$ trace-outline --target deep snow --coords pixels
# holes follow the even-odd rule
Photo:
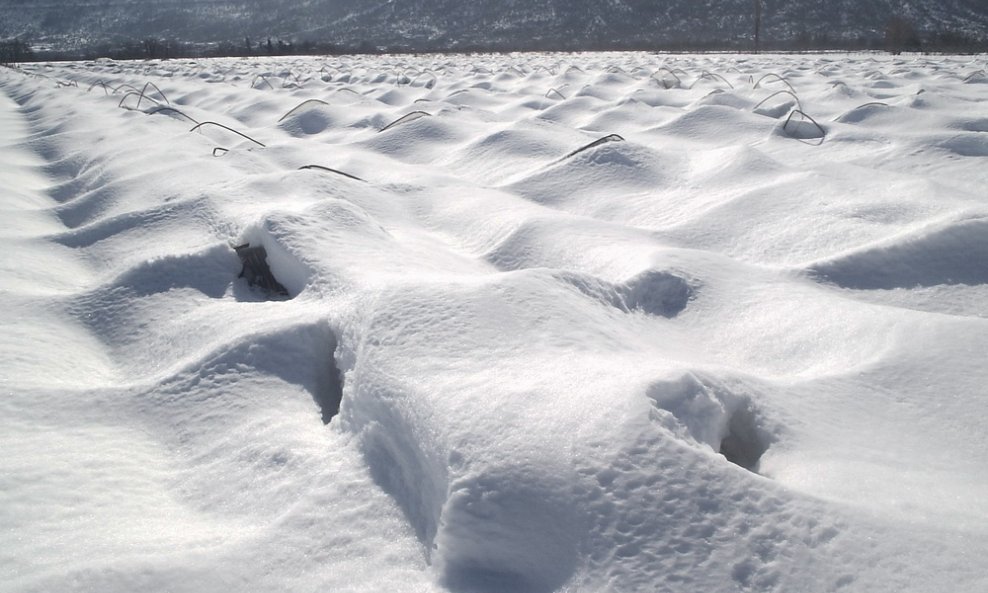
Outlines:
[[[988,591],[988,438],[985,429],[988,335],[988,80],[984,56],[668,56],[630,53],[64,63],[0,70],[0,308],[0,590],[7,591],[773,591]],[[286,297],[247,284],[234,245],[262,246]]]

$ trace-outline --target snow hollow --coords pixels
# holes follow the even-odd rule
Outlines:
[[[988,590],[988,192],[988,64],[984,56],[779,55],[666,55],[617,53],[238,59],[30,64],[0,73],[0,592],[326,592],[911,592]]]

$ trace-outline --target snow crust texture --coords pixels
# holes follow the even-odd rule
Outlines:
[[[0,591],[445,591],[462,592],[641,591],[988,591],[988,440],[985,429],[988,335],[988,92],[984,57],[843,55],[684,56],[614,53],[60,63],[0,70],[0,460]]]

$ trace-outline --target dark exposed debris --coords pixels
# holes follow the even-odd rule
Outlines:
[[[617,142],[624,141],[624,138],[617,134],[610,134],[577,149],[566,155],[562,160],[564,160],[574,156],[582,152],[609,142]]]
[[[390,123],[379,130],[379,133],[390,129],[396,126],[424,117],[432,116],[432,114],[422,111],[413,111]]]
[[[252,246],[248,243],[233,247],[241,261],[242,267],[239,277],[246,278],[250,286],[255,286],[275,295],[289,297],[288,290],[275,279],[266,261],[267,253],[263,246]]]
[[[299,167],[299,170],[318,170],[337,174],[354,180],[363,182],[365,180],[361,178],[339,170],[324,166],[312,164]]]

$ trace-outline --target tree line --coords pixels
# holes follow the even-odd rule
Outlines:
[[[20,62],[32,61],[34,58],[34,52],[28,43],[20,39],[13,39],[9,40],[0,40],[0,65],[7,65]]]

